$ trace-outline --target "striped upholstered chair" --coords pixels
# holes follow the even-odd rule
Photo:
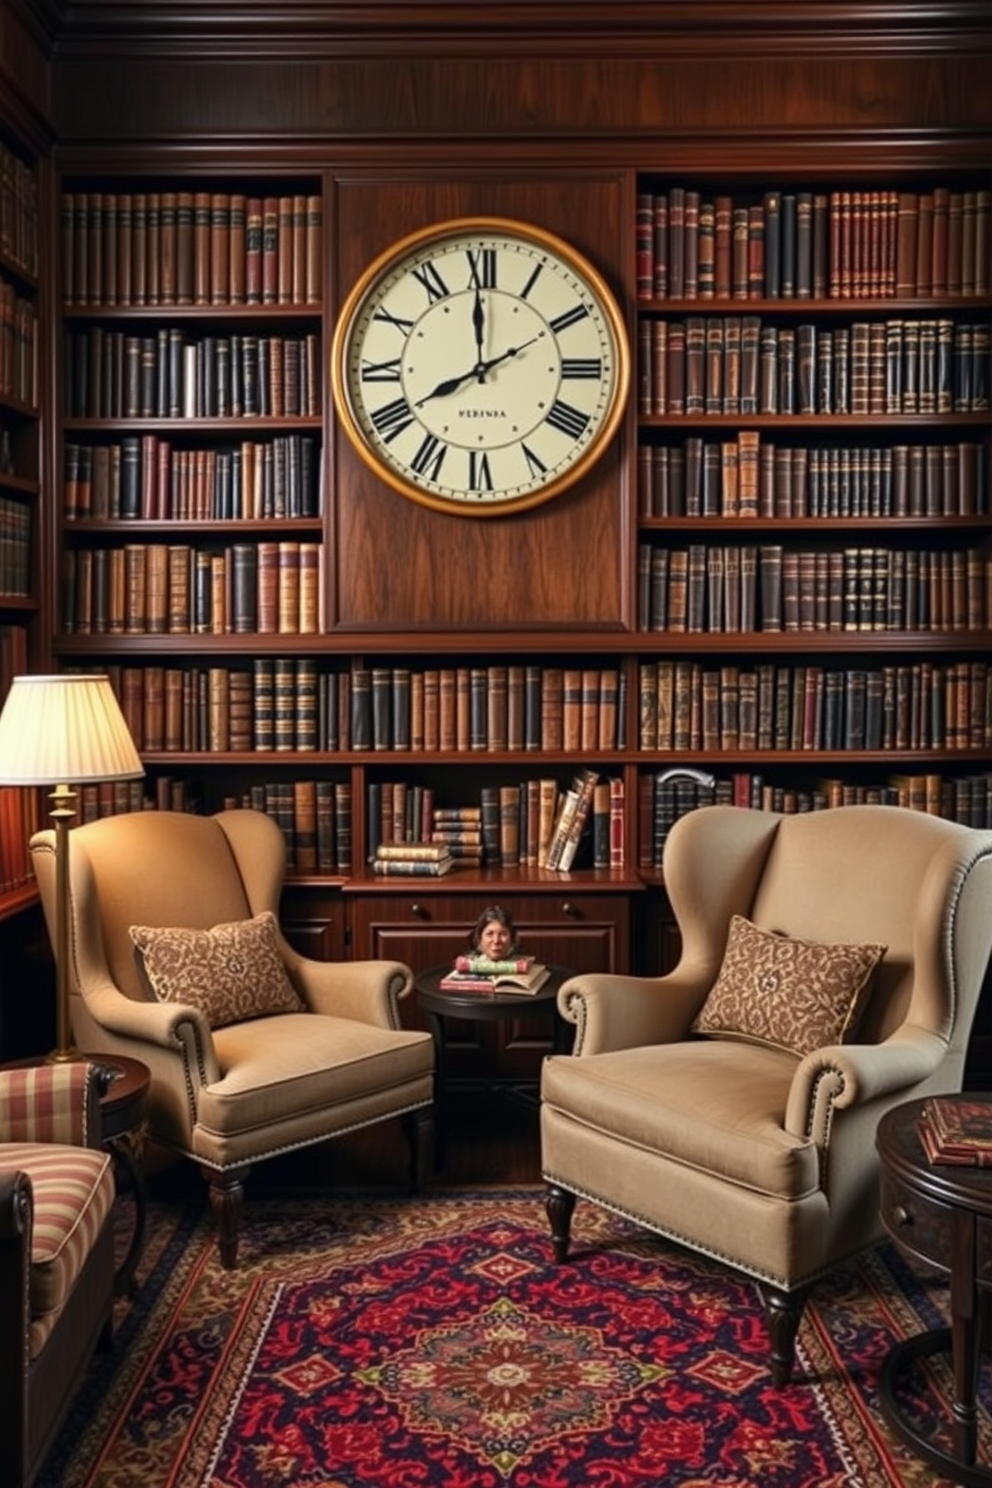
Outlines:
[[[116,1190],[109,1157],[101,1148],[99,1097],[105,1074],[94,1064],[72,1062],[0,1071],[0,1401],[0,1488],[27,1488],[33,1483],[97,1343],[111,1344],[114,1283],[114,1252],[111,1213]]]

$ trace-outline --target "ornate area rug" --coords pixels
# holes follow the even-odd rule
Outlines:
[[[249,1194],[239,1270],[225,1273],[217,1262],[209,1218],[199,1203],[153,1204],[137,1299],[120,1303],[115,1353],[97,1358],[37,1488],[523,1488],[714,1488],[829,1488],[935,1484],[942,1481],[895,1441],[880,1419],[875,1391],[880,1363],[893,1341],[946,1321],[946,1289],[938,1279],[917,1276],[885,1244],[818,1286],[802,1326],[795,1383],[781,1391],[771,1387],[761,1309],[754,1286],[582,1202],[577,1206],[570,1263],[553,1264],[540,1189],[287,1200]],[[913,1406],[925,1417],[938,1411],[949,1386],[938,1370]]]

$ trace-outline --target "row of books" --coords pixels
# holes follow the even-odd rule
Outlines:
[[[65,192],[61,197],[63,301],[68,306],[303,304],[322,300],[322,198],[317,194],[265,195],[170,188],[153,191],[115,192]]]
[[[265,812],[279,824],[286,838],[288,870],[295,873],[348,874],[352,869],[352,799],[350,782],[325,779],[297,779],[253,783],[243,793],[226,795],[220,804],[223,809],[249,808]],[[112,782],[77,787],[77,823],[82,824],[107,816],[145,809],[184,811],[199,814],[209,809],[201,781],[165,774],[146,781]]]
[[[151,433],[125,436],[112,444],[66,441],[64,452],[63,513],[66,522],[93,520],[196,520],[287,519],[320,515],[321,449],[315,437],[296,433],[276,435],[266,440],[245,440],[230,446],[179,448],[169,439]]]
[[[334,752],[390,750],[471,752],[471,692],[475,673],[476,715],[485,707],[489,739],[506,751],[610,751],[623,748],[624,689],[613,683],[622,674],[615,668],[569,670],[569,704],[565,713],[565,668],[515,665],[418,671],[399,666],[373,669],[365,668],[323,669],[313,657],[258,657],[242,668],[113,663],[105,667],[139,750],[146,752],[309,751]],[[504,723],[501,705],[488,706],[505,693],[507,705]]]
[[[38,402],[37,381],[38,362],[37,355],[38,326],[36,309],[32,302],[20,296],[11,283],[0,277],[0,395],[20,402],[35,408]]]
[[[315,634],[321,629],[322,545],[316,541],[263,541],[230,543],[220,551],[209,551],[186,544],[132,543],[117,547],[68,549],[62,553],[62,615],[65,634]]]
[[[11,599],[26,598],[30,592],[31,510],[29,504],[11,497],[0,496],[0,598]]]
[[[774,187],[749,200],[678,185],[663,191],[641,190],[636,201],[636,284],[639,299],[858,298],[980,296],[989,291],[990,193],[987,189],[955,189],[943,184],[922,193],[889,189],[835,189],[829,191]]]
[[[969,516],[988,511],[987,445],[967,440],[927,444],[811,447],[762,440],[758,431],[747,430],[721,442],[691,435],[680,446],[642,442],[638,448],[637,480],[639,517],[850,517]]]
[[[242,334],[206,335],[192,339],[179,327],[162,327],[155,335],[139,335],[93,325],[84,331],[67,330],[64,337],[63,404],[67,419],[171,418],[316,417],[321,413],[322,388],[319,337],[313,332],[298,336]]]
[[[937,773],[892,775],[868,784],[821,777],[814,785],[803,788],[770,781],[761,772],[735,771],[728,777],[717,778],[711,788],[686,778],[666,779],[663,773],[642,773],[638,778],[638,869],[653,871],[661,869],[665,843],[674,823],[688,812],[712,803],[791,814],[861,804],[889,805],[922,811],[983,830],[992,829],[992,773],[950,778]]]
[[[4,142],[0,140],[0,253],[29,276],[36,276],[38,269],[38,216],[37,183],[33,169],[15,154]]]
[[[942,663],[918,662],[870,668],[837,668],[814,665],[782,666],[763,662],[752,668],[730,664],[711,668],[697,662],[664,658],[640,664],[638,746],[641,751],[775,751],[988,750],[992,745],[992,669],[984,660]]]
[[[949,632],[992,630],[992,553],[982,548],[923,550],[859,545],[840,548],[797,549],[778,543],[752,544],[694,543],[683,549],[642,542],[638,550],[638,622],[641,630],[674,633],[880,632],[884,631]]]
[[[638,411],[642,416],[775,415],[891,415],[981,412],[989,409],[990,328],[987,322],[959,323],[950,319],[857,321],[849,326],[779,326],[757,316],[735,318],[691,316],[684,320],[643,319],[638,326]]]
[[[387,859],[401,866],[388,867],[381,848],[414,843],[429,843],[445,848],[453,867],[501,866],[507,868],[526,866],[567,871],[578,863],[598,868],[624,867],[624,784],[621,777],[600,778],[595,771],[582,766],[565,786],[551,776],[482,787],[477,802],[450,807],[437,804],[433,787],[412,780],[371,780],[367,786],[370,857],[381,859],[380,874],[411,875],[432,870],[405,866],[409,858],[394,853]]]
[[[611,751],[622,746],[622,724],[625,701],[623,674],[618,667],[565,667],[495,663],[419,671],[402,665],[352,669],[350,676],[351,712],[351,749],[385,750],[410,749],[492,752],[507,750]]]

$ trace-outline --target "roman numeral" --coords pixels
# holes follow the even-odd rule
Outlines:
[[[435,264],[427,260],[424,264],[413,267],[412,272],[413,276],[421,285],[427,293],[428,299],[432,304],[448,296],[449,291]]]
[[[363,360],[361,372],[362,382],[391,382],[400,380],[400,357],[383,362],[375,363]]]
[[[528,465],[531,475],[540,475],[546,473],[547,467],[539,458],[525,443],[521,443],[521,448]]]
[[[388,444],[415,421],[407,399],[400,397],[370,413],[370,418],[376,430]]]
[[[479,250],[467,249],[466,254],[468,259],[470,271],[470,283],[480,289],[495,289],[497,284],[497,269],[496,250],[492,248],[486,248]]]
[[[474,490],[491,490],[493,486],[488,453],[469,450],[469,475],[468,486]]]
[[[589,423],[589,417],[577,409],[561,400],[556,400],[549,411],[546,421],[551,426],[564,434],[576,439],[580,437]]]
[[[544,265],[538,262],[535,266],[520,294],[522,301],[527,299],[539,276],[543,270]]]
[[[401,335],[405,337],[412,331],[414,321],[397,316],[381,305],[373,314],[373,320],[385,323],[393,326],[400,331]]]
[[[436,435],[427,434],[411,462],[411,468],[420,475],[426,475],[431,479],[438,480],[439,476],[448,448]]]
[[[589,313],[588,307],[581,303],[563,313],[550,322],[551,328],[556,335],[565,329],[588,317]]]
[[[602,358],[562,358],[561,367],[561,374],[563,379],[600,380],[602,375]]]

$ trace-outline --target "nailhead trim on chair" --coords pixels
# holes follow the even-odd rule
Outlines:
[[[705,1255],[739,1274],[744,1274],[759,1282],[766,1282],[783,1291],[793,1292],[801,1290],[821,1277],[830,1274],[841,1261],[837,1258],[832,1259],[829,1264],[807,1274],[789,1286],[782,1278],[743,1264],[738,1258],[683,1236],[673,1229],[663,1227],[639,1214],[591,1192],[578,1187],[571,1181],[565,1182],[549,1172],[542,1172],[544,1181],[635,1223],[650,1232],[668,1239],[694,1253]]]

